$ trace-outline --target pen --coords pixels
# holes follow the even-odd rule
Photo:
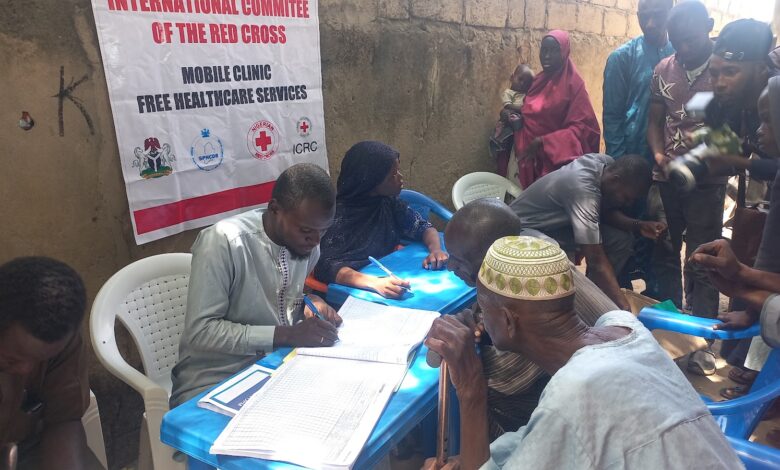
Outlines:
[[[368,256],[368,260],[373,264],[380,269],[389,276],[394,278],[398,280],[402,280],[393,273],[386,267],[375,258],[371,256]],[[412,291],[410,287],[401,287],[406,291],[410,292]]]
[[[316,317],[321,320],[326,321],[325,319],[314,304],[307,295],[304,294],[303,299],[305,305],[309,307],[309,308]]]

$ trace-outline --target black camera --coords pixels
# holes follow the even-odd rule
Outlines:
[[[671,161],[665,169],[670,182],[678,188],[687,192],[692,190],[696,187],[697,181],[707,175],[709,171],[706,160],[712,156],[739,154],[741,146],[740,138],[729,126],[726,122],[726,112],[720,102],[714,98],[713,92],[698,92],[685,106],[687,113],[692,117],[703,121],[705,126],[693,133],[690,138],[696,146],[687,153]]]

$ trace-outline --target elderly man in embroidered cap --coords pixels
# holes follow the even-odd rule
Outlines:
[[[448,268],[470,286],[476,286],[479,269],[492,243],[502,237],[515,235],[532,236],[556,243],[553,239],[536,230],[523,228],[520,218],[501,200],[485,198],[470,202],[456,212],[447,225],[445,233],[445,241],[450,257]],[[519,354],[498,352],[493,346],[482,345],[481,358],[488,383],[488,406],[491,438],[496,438],[508,431],[514,431],[526,424],[537,405],[541,394],[549,379],[549,375],[527,358]],[[619,308],[594,283],[576,269],[572,269],[573,280],[578,286],[574,302],[576,312],[587,325],[592,326],[601,315]],[[457,316],[465,323],[480,322],[481,313],[466,310]],[[478,325],[479,340],[481,340],[482,325]]]
[[[484,313],[485,326],[497,348],[523,354],[553,376],[527,426],[514,433],[506,433],[489,446],[487,425],[486,386],[480,361],[473,346],[472,330],[453,317],[443,317],[436,320],[426,341],[428,347],[441,355],[448,364],[460,405],[462,455],[450,467],[494,469],[687,468],[732,469],[743,467],[703,403],[679,369],[642,325],[629,312],[615,311],[603,315],[593,328],[585,325],[574,312],[574,286],[567,256],[556,246],[534,237],[505,237],[495,242],[488,252],[478,275],[478,300]]]

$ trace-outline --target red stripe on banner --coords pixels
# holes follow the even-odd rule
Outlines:
[[[133,214],[135,221],[137,233],[139,235],[182,223],[188,221],[205,217],[237,209],[266,203],[270,200],[275,181],[227,190],[136,211]]]

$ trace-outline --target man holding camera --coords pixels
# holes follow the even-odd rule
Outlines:
[[[673,300],[678,307],[682,307],[682,279],[680,253],[685,235],[687,258],[697,247],[720,237],[727,178],[723,176],[706,176],[689,192],[682,191],[668,180],[666,168],[672,160],[690,151],[686,136],[701,127],[702,123],[687,112],[685,106],[696,93],[713,91],[708,71],[713,45],[709,37],[714,23],[705,6],[696,0],[678,4],[671,10],[667,26],[670,39],[676,51],[675,55],[661,61],[655,70],[651,84],[651,100],[648,130],[648,142],[655,158],[654,180],[660,192],[668,228],[669,239],[656,245],[654,263],[660,298]],[[694,315],[710,317],[717,315],[720,296],[702,268],[685,264],[686,299]],[[715,371],[714,355],[709,351],[698,351],[691,356],[688,367],[691,372],[708,375]]]
[[[767,84],[770,73],[768,57],[773,41],[772,33],[768,24],[750,19],[741,19],[728,24],[723,30],[716,43],[711,60],[710,71],[715,98],[715,107],[724,110],[725,118],[732,130],[736,132],[742,140],[742,154],[727,154],[710,156],[705,161],[711,174],[732,175],[740,171],[747,171],[752,180],[773,181],[777,172],[777,160],[765,156],[770,150],[759,144],[758,133],[760,122],[758,108],[758,97]],[[721,355],[740,372],[734,372],[752,378],[753,373],[741,369],[750,344],[749,340],[738,341],[725,341],[721,348]],[[744,234],[759,229],[754,225],[742,225],[737,218],[734,227],[734,240],[745,239]],[[734,388],[721,391],[724,396],[737,397],[744,389]],[[746,307],[738,297],[731,306],[736,310],[742,310]],[[767,269],[761,261],[756,260],[756,268]],[[762,157],[750,159],[751,153]],[[743,181],[741,194],[746,189]]]
[[[710,64],[710,73],[715,99],[726,112],[726,118],[730,126],[743,140],[743,155],[719,155],[710,157],[706,161],[711,174],[732,175],[739,171],[749,171],[751,178],[766,181],[772,181],[777,171],[777,160],[765,158],[758,144],[757,130],[760,124],[757,107],[758,97],[767,84],[770,73],[768,56],[773,42],[772,32],[768,24],[750,19],[741,19],[728,24],[724,28],[715,45]],[[763,158],[749,160],[750,153],[755,153]]]

